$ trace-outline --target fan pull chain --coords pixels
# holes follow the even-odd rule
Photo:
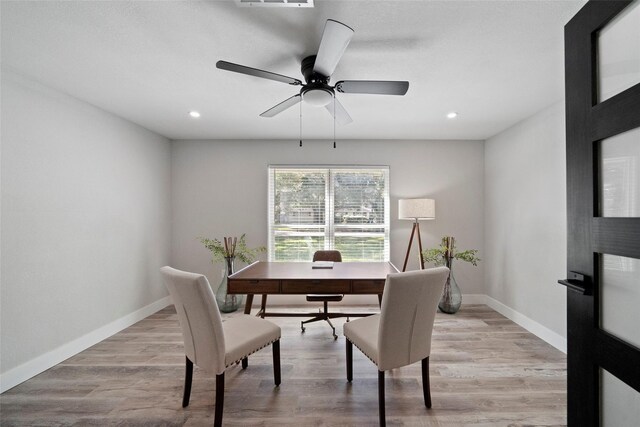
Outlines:
[[[299,147],[302,147],[302,101],[300,101],[299,104],[300,105],[299,112],[299,126],[300,132],[299,136],[300,138],[299,143]]]
[[[333,100],[333,140],[334,138],[333,145],[334,150],[336,147],[336,113],[337,115],[336,106],[336,100],[335,95],[334,93]]]

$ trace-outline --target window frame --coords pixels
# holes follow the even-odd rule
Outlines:
[[[275,235],[274,231],[275,221],[275,171],[288,169],[297,170],[323,171],[325,178],[325,222],[321,225],[308,224],[307,228],[324,228],[324,249],[335,249],[336,230],[342,226],[335,224],[335,191],[334,174],[345,171],[372,170],[383,172],[385,189],[384,194],[384,222],[371,228],[384,228],[383,261],[390,262],[390,167],[386,165],[322,165],[300,164],[286,165],[275,164],[267,167],[267,184],[268,188],[267,195],[268,247],[267,254],[269,262],[278,262],[275,258]],[[351,224],[352,227],[368,228],[368,224]]]

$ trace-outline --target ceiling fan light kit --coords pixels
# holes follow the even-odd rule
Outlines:
[[[340,93],[357,94],[405,95],[410,83],[406,81],[375,81],[355,80],[339,81],[333,86],[329,85],[330,79],[338,63],[345,51],[354,33],[353,29],[342,23],[330,19],[326,22],[317,55],[308,56],[303,59],[301,65],[301,70],[305,83],[298,79],[271,72],[224,61],[218,61],[216,66],[220,69],[285,83],[295,86],[301,86],[299,93],[283,101],[262,113],[261,117],[272,117],[303,101],[310,105],[318,107],[325,107],[339,125],[351,123],[352,119],[335,95],[336,90]]]
[[[334,96],[333,92],[327,89],[323,88],[316,88],[312,89],[308,89],[302,93],[302,98],[304,102],[310,105],[317,107],[323,107],[329,104],[333,100]]]

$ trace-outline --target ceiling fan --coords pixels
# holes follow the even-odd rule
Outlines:
[[[301,86],[300,92],[260,114],[263,117],[272,117],[303,101],[315,106],[324,106],[335,119],[337,123],[342,125],[350,123],[352,119],[339,101],[335,97],[335,91],[345,93],[395,95],[405,95],[410,83],[406,81],[389,81],[349,80],[339,81],[333,86],[329,85],[330,78],[350,41],[354,33],[353,29],[342,23],[329,19],[326,23],[317,55],[308,56],[301,61],[301,72],[306,83],[298,79],[267,71],[236,64],[221,60],[216,63],[216,67],[220,69],[277,81],[296,86]]]

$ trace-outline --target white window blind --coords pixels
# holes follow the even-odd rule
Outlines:
[[[389,167],[309,167],[269,166],[269,261],[311,261],[315,251],[323,249],[337,249],[342,253],[343,261],[389,261]]]

